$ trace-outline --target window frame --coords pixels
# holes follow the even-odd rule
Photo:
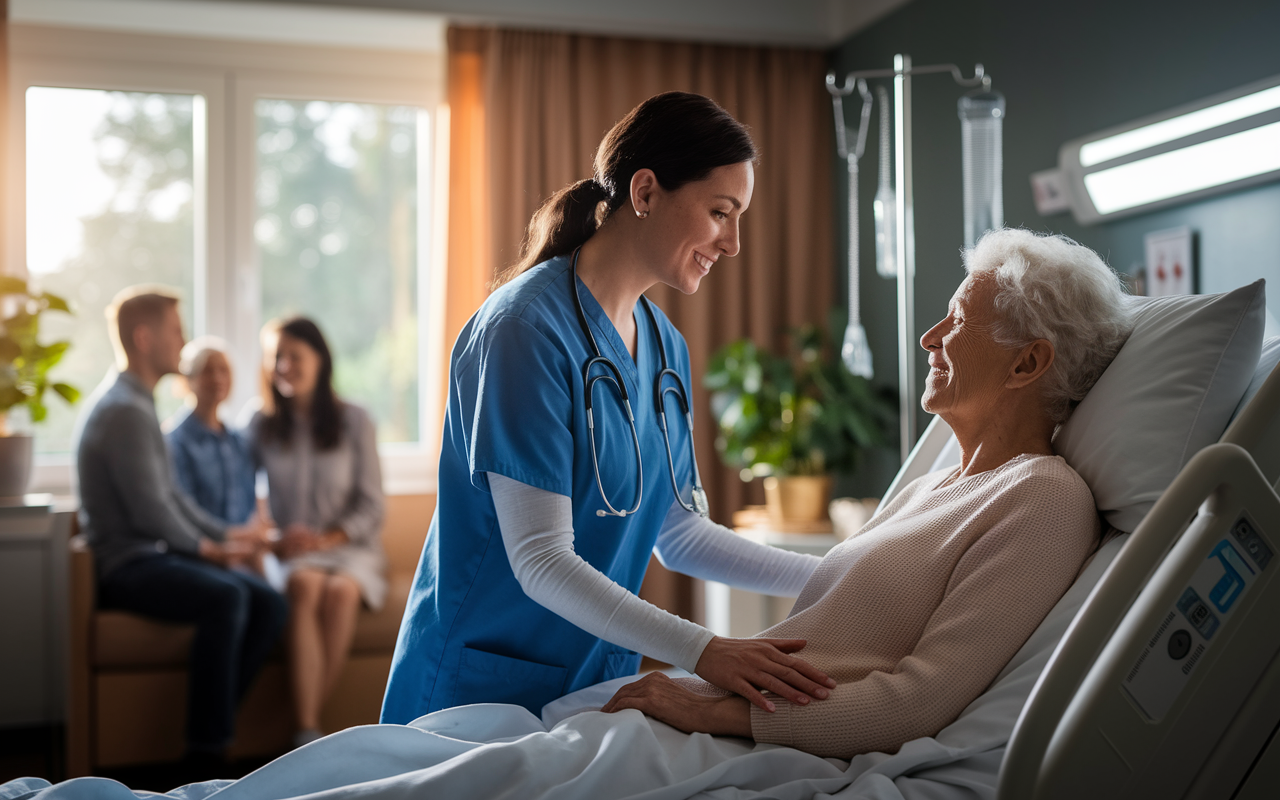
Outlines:
[[[163,34],[122,33],[10,23],[9,181],[4,258],[12,271],[26,273],[26,89],[33,86],[194,94],[204,96],[206,112],[203,226],[197,204],[195,297],[192,301],[193,336],[211,332],[228,340],[239,378],[232,408],[253,393],[260,354],[257,334],[261,324],[260,267],[254,237],[256,156],[254,103],[258,97],[326,100],[415,106],[426,111],[427,130],[419,130],[419,190],[418,241],[419,388],[420,440],[416,443],[379,445],[387,494],[434,493],[441,427],[444,368],[443,317],[447,220],[442,199],[447,196],[447,108],[444,102],[444,50],[409,52],[346,47],[204,39]],[[75,491],[70,454],[37,456],[31,490],[67,494]]]

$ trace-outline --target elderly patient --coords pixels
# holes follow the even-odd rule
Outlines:
[[[1053,436],[1118,351],[1131,329],[1119,279],[1094,252],[1067,239],[1007,229],[989,233],[963,255],[967,276],[950,301],[947,316],[920,339],[931,366],[921,405],[950,424],[961,450],[961,466],[914,480],[858,533],[831,551],[808,580],[789,617],[760,636],[808,640],[803,656],[838,682],[828,699],[798,706],[777,697],[773,714],[695,678],[672,680],[658,672],[622,688],[602,710],[638,709],[683,731],[736,735],[843,759],[869,751],[895,752],[904,742],[938,733],[988,686],[1070,585],[1100,536],[1092,493],[1077,473],[1053,452]]]

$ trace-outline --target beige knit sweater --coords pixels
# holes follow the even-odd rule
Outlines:
[[[871,751],[895,752],[904,742],[938,733],[987,687],[1069,587],[1099,537],[1099,523],[1091,493],[1079,475],[1057,456],[1019,456],[999,468],[948,483],[958,470],[934,473],[912,482],[861,530],[831,551],[810,577],[788,618],[759,636],[806,639],[808,643],[800,655],[839,683],[828,699],[800,707],[774,696],[775,714],[751,706],[752,737],[761,742],[784,744],[822,756],[845,758]],[[686,686],[702,694],[725,694],[720,689],[697,679],[686,679]]]

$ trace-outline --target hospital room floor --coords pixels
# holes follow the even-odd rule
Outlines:
[[[0,729],[0,784],[21,777],[40,777],[55,783],[65,779],[65,730],[61,725],[19,728]],[[114,779],[131,788],[162,792],[189,782],[178,764],[160,764],[99,771],[98,776]],[[242,777],[268,762],[271,758],[254,758],[230,763],[223,774],[216,776],[231,779]]]

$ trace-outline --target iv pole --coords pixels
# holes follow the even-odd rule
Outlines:
[[[911,76],[947,72],[962,87],[989,86],[991,81],[981,64],[975,64],[973,78],[965,78],[959,67],[953,64],[932,65],[913,67],[907,54],[894,55],[894,69],[861,70],[847,73],[843,87],[837,87],[834,71],[826,75],[826,88],[834,98],[852,94],[859,79],[893,77],[894,87],[896,213],[895,248],[898,266],[897,279],[898,330],[899,346],[900,455],[904,463],[916,441],[916,409],[918,394],[913,358],[915,347],[914,302],[914,279],[915,253],[912,146]],[[836,119],[837,130],[844,130],[843,116]]]

